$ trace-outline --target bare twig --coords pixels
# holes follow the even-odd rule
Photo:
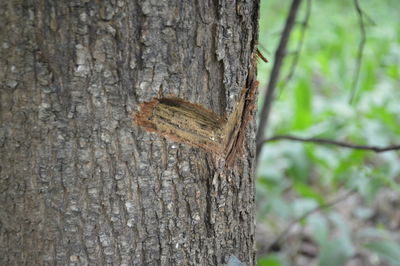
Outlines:
[[[288,224],[285,228],[275,239],[269,246],[268,250],[280,244],[290,231],[294,225],[298,223],[312,214],[320,211],[323,209],[331,207],[344,200],[356,192],[355,190],[350,190],[344,195],[335,199],[328,203],[319,205],[313,209],[312,209],[308,211]]]
[[[286,51],[286,49],[290,34],[295,23],[296,18],[298,10],[302,0],[293,0],[290,9],[283,32],[282,33],[278,47],[275,53],[275,58],[269,81],[264,99],[264,103],[260,114],[260,118],[256,141],[258,144],[264,137],[264,133],[266,129],[268,122],[271,106],[273,99],[276,86],[279,76],[280,71]],[[258,156],[260,149],[257,149],[256,155]]]
[[[351,149],[364,150],[374,151],[374,152],[378,153],[396,150],[400,150],[400,145],[396,145],[384,147],[372,146],[362,145],[352,144],[344,142],[333,140],[321,138],[305,138],[287,135],[279,135],[266,139],[260,143],[261,144],[274,141],[283,140],[288,140],[302,142],[310,142],[318,144],[334,145],[342,147]]]
[[[354,76],[352,84],[352,90],[351,92],[350,101],[348,102],[352,103],[354,99],[357,89],[362,61],[363,55],[366,39],[366,33],[364,19],[364,11],[362,10],[358,0],[354,0],[354,4],[358,15],[360,28],[361,38],[359,44],[357,56],[355,72],[354,71]]]
[[[300,39],[294,52],[292,63],[288,74],[285,78],[284,81],[284,85],[283,83],[282,88],[285,88],[288,82],[290,81],[294,74],[300,57],[301,52],[304,42],[306,33],[308,26],[311,13],[312,4],[312,0],[307,0],[306,7],[306,13],[304,19],[301,24],[301,28]]]

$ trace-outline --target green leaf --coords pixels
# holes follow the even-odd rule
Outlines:
[[[394,79],[398,79],[397,80],[400,78],[400,74],[399,67],[396,65],[389,65],[388,67],[387,65],[386,71],[387,69],[387,74]]]
[[[394,133],[390,134],[386,135],[391,135],[400,134],[400,128],[398,125],[399,121],[398,120],[398,116],[392,113],[383,106],[373,106],[368,117],[372,119],[379,119],[390,131],[388,133],[392,133],[390,132],[391,131]]]
[[[381,241],[371,242],[364,245],[365,248],[375,253],[382,258],[387,260],[395,265],[400,265],[400,246],[396,243],[392,241],[388,240],[385,240]]]
[[[364,67],[365,67],[363,72],[362,83],[361,89],[364,91],[372,91],[374,88],[376,84],[376,63],[372,61],[369,61],[365,63]]]
[[[312,94],[310,89],[311,85],[307,79],[304,78],[299,81],[297,86],[295,88],[295,99],[294,103],[295,113],[293,124],[293,129],[298,130],[308,129],[307,128],[312,125]]]
[[[319,245],[323,245],[328,239],[329,233],[329,229],[327,221],[325,217],[320,215],[315,215],[313,216],[312,216],[307,219],[307,223],[310,228],[312,228],[312,232],[314,237],[316,241]]]
[[[314,209],[319,205],[314,201],[316,200],[305,198],[298,198],[297,200],[291,203],[292,209],[292,215],[296,217],[299,217],[303,215],[309,211]]]
[[[331,266],[344,265],[345,262],[351,255],[347,249],[349,245],[347,241],[347,239],[343,238],[338,238],[340,239],[328,240],[322,245],[319,260],[319,265],[324,266]]]
[[[287,169],[288,173],[288,176],[292,178],[297,181],[304,182],[308,179],[310,170],[309,169],[309,160],[306,154],[304,147],[300,144],[297,143],[296,145],[291,145],[290,147],[290,151],[286,152],[285,156],[288,160],[289,165],[291,166]]]
[[[313,188],[304,183],[298,182],[297,181],[294,185],[294,189],[303,197],[311,198],[314,199],[321,205],[325,203],[324,197],[321,195]]]
[[[258,265],[261,266],[282,266],[286,263],[282,263],[281,259],[278,257],[274,255],[270,255],[270,256],[263,257],[258,260]]]

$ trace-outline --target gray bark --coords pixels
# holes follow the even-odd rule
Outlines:
[[[162,95],[173,95],[202,105],[221,115],[227,115],[232,112],[251,67],[250,58],[257,39],[258,1],[202,0],[131,1],[125,0],[91,1],[12,0],[0,2],[0,79],[1,83],[0,138],[0,265],[220,265],[226,263],[230,255],[234,255],[248,265],[254,265],[254,120],[247,131],[245,153],[230,170],[216,164],[212,155],[200,149],[165,140],[156,134],[148,133],[132,124],[132,113],[136,112],[140,103]]]

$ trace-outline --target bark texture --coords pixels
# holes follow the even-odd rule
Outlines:
[[[251,70],[251,56],[257,39],[258,1],[204,0],[158,0],[136,1],[120,0],[90,1],[13,0],[0,2],[0,63],[1,99],[0,120],[0,265],[222,265],[232,254],[248,265],[254,265],[254,121],[247,130],[246,152],[233,168],[228,169],[213,160],[212,154],[186,145],[168,141],[155,134],[148,133],[132,124],[132,113],[137,111],[140,103],[157,96],[173,95],[201,105],[221,115],[230,115]]]

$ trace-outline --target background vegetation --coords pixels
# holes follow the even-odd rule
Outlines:
[[[259,161],[257,173],[257,196],[258,208],[257,241],[259,266],[296,265],[400,265],[400,151],[392,151],[381,153],[308,143],[285,141],[278,141],[264,144]],[[303,0],[291,38],[281,73],[272,109],[266,137],[289,134],[302,137],[319,137],[365,145],[382,146],[400,145],[400,2],[396,0],[360,0],[359,4],[365,13],[364,20],[366,38],[358,79],[356,72],[358,55],[362,38],[359,15],[356,10],[354,1],[346,0],[324,1],[307,1]],[[277,46],[291,2],[287,0],[262,0],[260,30],[260,50],[272,63],[259,63],[260,95],[260,104],[274,59],[273,55]],[[303,34],[305,28],[305,38],[293,76],[288,80]],[[308,4],[312,4],[308,24],[304,27]]]

